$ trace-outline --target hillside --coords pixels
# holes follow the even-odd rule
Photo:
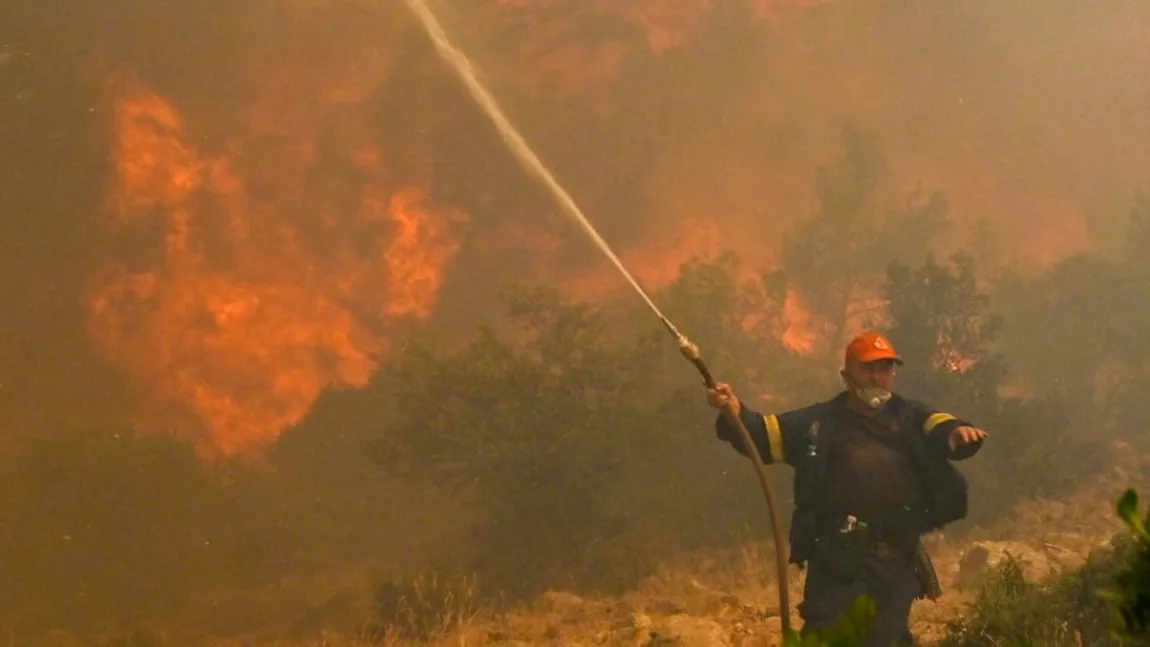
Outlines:
[[[428,611],[409,610],[385,637],[380,635],[374,598],[377,586],[370,563],[307,579],[285,580],[259,590],[239,590],[203,598],[182,616],[159,625],[143,625],[93,643],[59,632],[34,642],[35,647],[94,645],[109,647],[212,646],[352,647],[380,643],[400,647],[419,645],[579,645],[741,647],[778,644],[780,631],[772,545],[751,541],[736,550],[682,555],[634,590],[615,597],[586,597],[562,590],[549,591],[531,603],[500,612],[487,611],[471,596],[470,582],[420,581]],[[1082,482],[1079,492],[1063,500],[1031,499],[1017,506],[1011,516],[990,526],[961,529],[927,538],[945,594],[938,602],[919,602],[911,615],[915,632],[926,645],[944,636],[947,621],[959,616],[971,599],[980,572],[1009,553],[1026,561],[1028,578],[1036,579],[1081,565],[1091,550],[1106,545],[1122,527],[1112,510],[1115,497],[1126,487],[1150,488],[1150,455],[1140,456],[1119,445],[1113,469]],[[792,605],[801,600],[803,575],[791,568],[790,591]],[[403,629],[431,630],[425,640],[403,635]],[[796,627],[801,623],[796,613],[791,613]]]

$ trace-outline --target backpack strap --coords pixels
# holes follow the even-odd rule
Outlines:
[[[793,513],[789,539],[791,550],[790,562],[801,566],[810,556],[816,547],[818,532],[816,507],[826,469],[826,459],[830,444],[829,434],[823,432],[823,421],[828,410],[827,405],[818,406],[815,417],[805,432],[806,443],[801,456],[794,459],[795,468],[793,490],[795,509]]]

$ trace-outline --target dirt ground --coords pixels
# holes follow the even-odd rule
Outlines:
[[[769,543],[749,543],[736,553],[685,556],[681,563],[670,565],[633,592],[616,598],[587,599],[559,590],[543,595],[533,606],[498,618],[476,618],[441,644],[464,645],[596,645],[645,646],[663,645],[748,647],[780,644],[779,604],[775,582],[773,549]],[[987,528],[974,528],[958,536],[934,535],[926,540],[945,593],[938,601],[918,601],[912,613],[913,631],[924,644],[945,636],[947,622],[961,615],[972,594],[971,561],[964,569],[963,558],[981,551],[993,561],[1004,550],[1028,562],[1027,575],[1035,579],[1081,565],[1090,551],[1105,546],[1122,527],[1114,512],[1114,502],[1124,489],[1133,485],[1144,491],[1150,484],[1150,457],[1127,454],[1110,472],[1084,483],[1078,493],[1064,500],[1035,499],[1019,505],[1012,517]],[[803,575],[793,566],[788,574],[791,608],[801,599]],[[792,610],[793,627],[802,623]]]
[[[590,598],[563,591],[549,591],[529,605],[499,614],[477,612],[449,620],[444,634],[422,645],[578,646],[605,645],[632,647],[754,647],[780,644],[781,627],[772,545],[753,541],[736,550],[684,555],[623,596]],[[1114,500],[1129,486],[1150,490],[1150,457],[1120,452],[1125,458],[1109,472],[1082,484],[1080,491],[1065,500],[1034,499],[1018,506],[1012,516],[990,527],[971,529],[953,536],[939,534],[926,539],[945,594],[937,601],[918,601],[912,613],[913,630],[925,645],[945,635],[946,623],[962,614],[973,587],[964,585],[972,569],[963,567],[963,560],[979,551],[993,563],[996,554],[1007,550],[1029,562],[1028,573],[1033,579],[1079,565],[1093,549],[1106,545],[1122,527],[1114,512]],[[366,647],[367,643],[350,637],[371,617],[376,580],[369,565],[306,580],[285,581],[259,591],[239,591],[205,600],[172,625],[146,630],[140,637],[97,645],[224,647],[275,645],[279,647]],[[75,647],[95,644],[60,632],[37,640],[33,647]],[[791,609],[801,600],[804,575],[792,566],[788,573]],[[792,625],[799,628],[801,621],[792,610]],[[393,647],[414,643],[388,639]],[[297,640],[285,639],[284,634],[300,636]],[[260,626],[256,632],[240,628]]]

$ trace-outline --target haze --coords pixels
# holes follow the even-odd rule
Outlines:
[[[443,350],[462,348],[483,325],[514,332],[498,297],[507,286],[529,281],[619,312],[635,330],[658,323],[632,311],[638,300],[583,233],[518,166],[400,2],[305,0],[236,3],[123,0],[66,3],[8,0],[0,16],[0,390],[0,554],[8,584],[0,594],[0,629],[30,636],[54,627],[87,632],[180,616],[222,633],[294,627],[296,608],[263,613],[249,593],[295,577],[318,592],[365,586],[468,559],[470,524],[484,517],[481,505],[429,477],[385,469],[370,450],[401,419],[380,376],[411,339],[429,339]],[[1007,323],[994,348],[1012,365],[1011,392],[1036,393],[1052,384],[1041,362],[1053,346],[1092,335],[1098,302],[1066,302],[1066,325],[1035,338],[1025,329],[1042,304],[1025,300],[1025,287],[1076,254],[1115,263],[1130,259],[1129,218],[1150,175],[1150,5],[1134,0],[825,1],[641,1],[456,0],[433,5],[539,153],[639,280],[656,292],[672,284],[683,261],[732,251],[754,272],[782,267],[784,236],[818,211],[817,177],[843,156],[845,125],[871,137],[884,160],[873,198],[876,212],[896,211],[935,190],[946,194],[948,225],[943,234],[905,247],[908,257],[973,249],[980,278]],[[779,341],[789,352],[826,369],[825,383],[794,388],[806,398],[823,397],[833,385],[839,330],[819,329],[802,289],[794,288]],[[765,533],[749,469],[711,439],[711,413],[694,402],[681,431],[704,439],[703,469],[743,471],[738,507]],[[1102,372],[1115,357],[1138,354],[1120,335],[1075,366]],[[706,321],[707,305],[678,304],[678,314]],[[734,513],[718,532],[733,542],[741,531]],[[686,389],[697,384],[689,366],[679,363]]]

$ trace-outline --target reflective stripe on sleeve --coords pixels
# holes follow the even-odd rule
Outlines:
[[[785,451],[780,423],[776,415],[772,414],[765,417],[768,445],[771,461],[776,463],[785,461]]]
[[[940,425],[958,419],[954,416],[947,413],[936,413],[930,416],[929,416],[923,426],[924,433],[929,433],[931,432]]]

